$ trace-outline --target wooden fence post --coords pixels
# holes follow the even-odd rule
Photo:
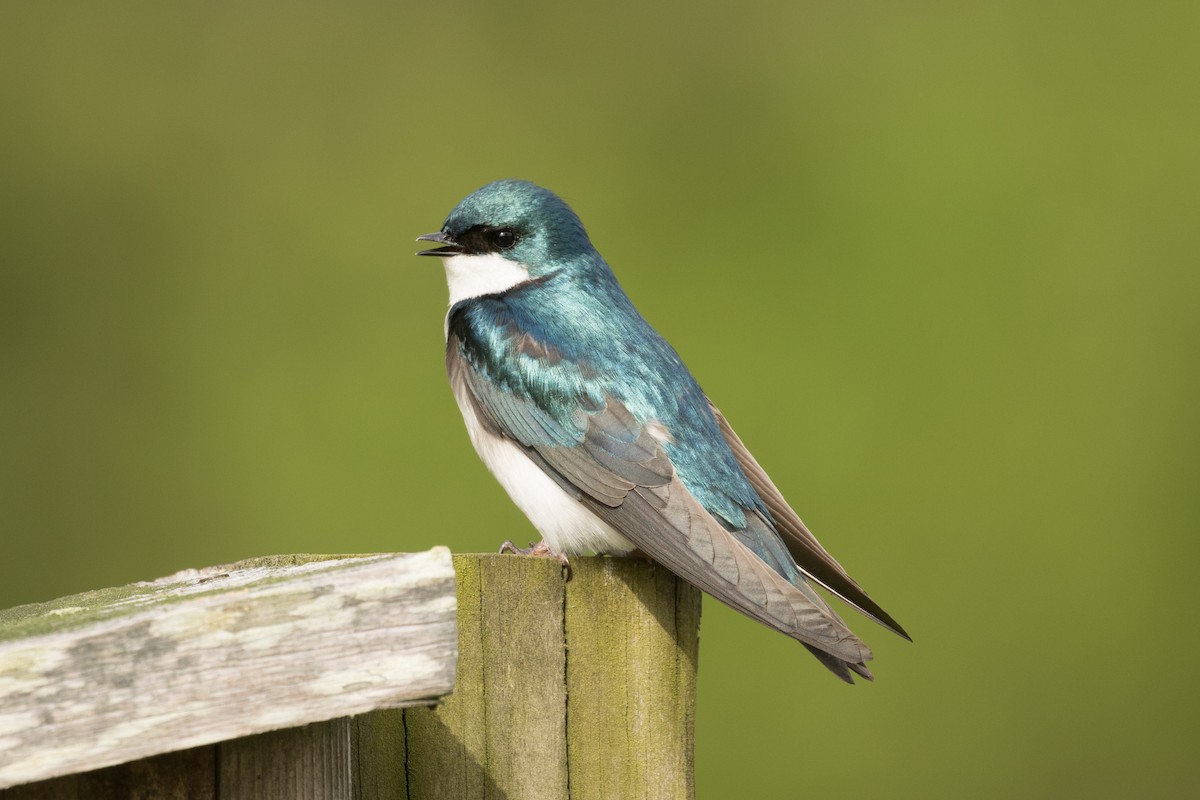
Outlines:
[[[571,581],[562,580],[559,564],[553,559],[486,555],[454,556],[458,584],[459,658],[455,691],[436,709],[407,708],[409,798],[527,798],[531,800],[605,798],[693,798],[694,723],[700,593],[661,567],[637,559],[573,558]]]

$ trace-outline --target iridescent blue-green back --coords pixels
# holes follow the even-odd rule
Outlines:
[[[664,446],[682,483],[704,507],[779,572],[794,581],[800,579],[792,559],[770,526],[770,513],[743,473],[721,432],[703,392],[674,349],[638,313],[604,260],[587,244],[588,252],[552,266],[533,283],[499,295],[469,300],[452,307],[448,321],[464,357],[507,401],[535,405],[546,423],[523,433],[529,444],[571,446],[582,436],[579,414],[603,405],[606,394],[621,401],[643,425],[657,421],[672,437]]]

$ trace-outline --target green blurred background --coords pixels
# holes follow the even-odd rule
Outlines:
[[[493,178],[521,176],[551,187],[572,203],[642,311],[674,344],[824,543],[915,636],[912,646],[859,618],[855,624],[875,648],[877,684],[845,688],[793,642],[705,601],[697,758],[699,798],[851,795],[884,798],[1181,796],[1194,791],[1197,688],[1197,454],[1200,7],[1193,3],[640,4],[484,3],[65,3],[7,4],[0,27],[0,226],[0,607],[267,553],[490,548],[534,535],[473,455],[442,371],[444,279],[437,264],[414,258],[414,236],[435,229],[463,195]]]

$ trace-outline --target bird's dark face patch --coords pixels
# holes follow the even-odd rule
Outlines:
[[[475,254],[487,254],[491,253],[502,254],[515,248],[525,235],[524,231],[513,225],[475,225],[462,233],[453,237],[456,243],[463,248],[466,253]]]

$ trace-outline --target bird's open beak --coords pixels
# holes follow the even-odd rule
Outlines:
[[[436,256],[445,257],[464,253],[465,249],[456,243],[444,232],[437,232],[423,235],[417,237],[416,241],[426,241],[438,243],[445,246],[420,251],[416,254],[423,256]]]

